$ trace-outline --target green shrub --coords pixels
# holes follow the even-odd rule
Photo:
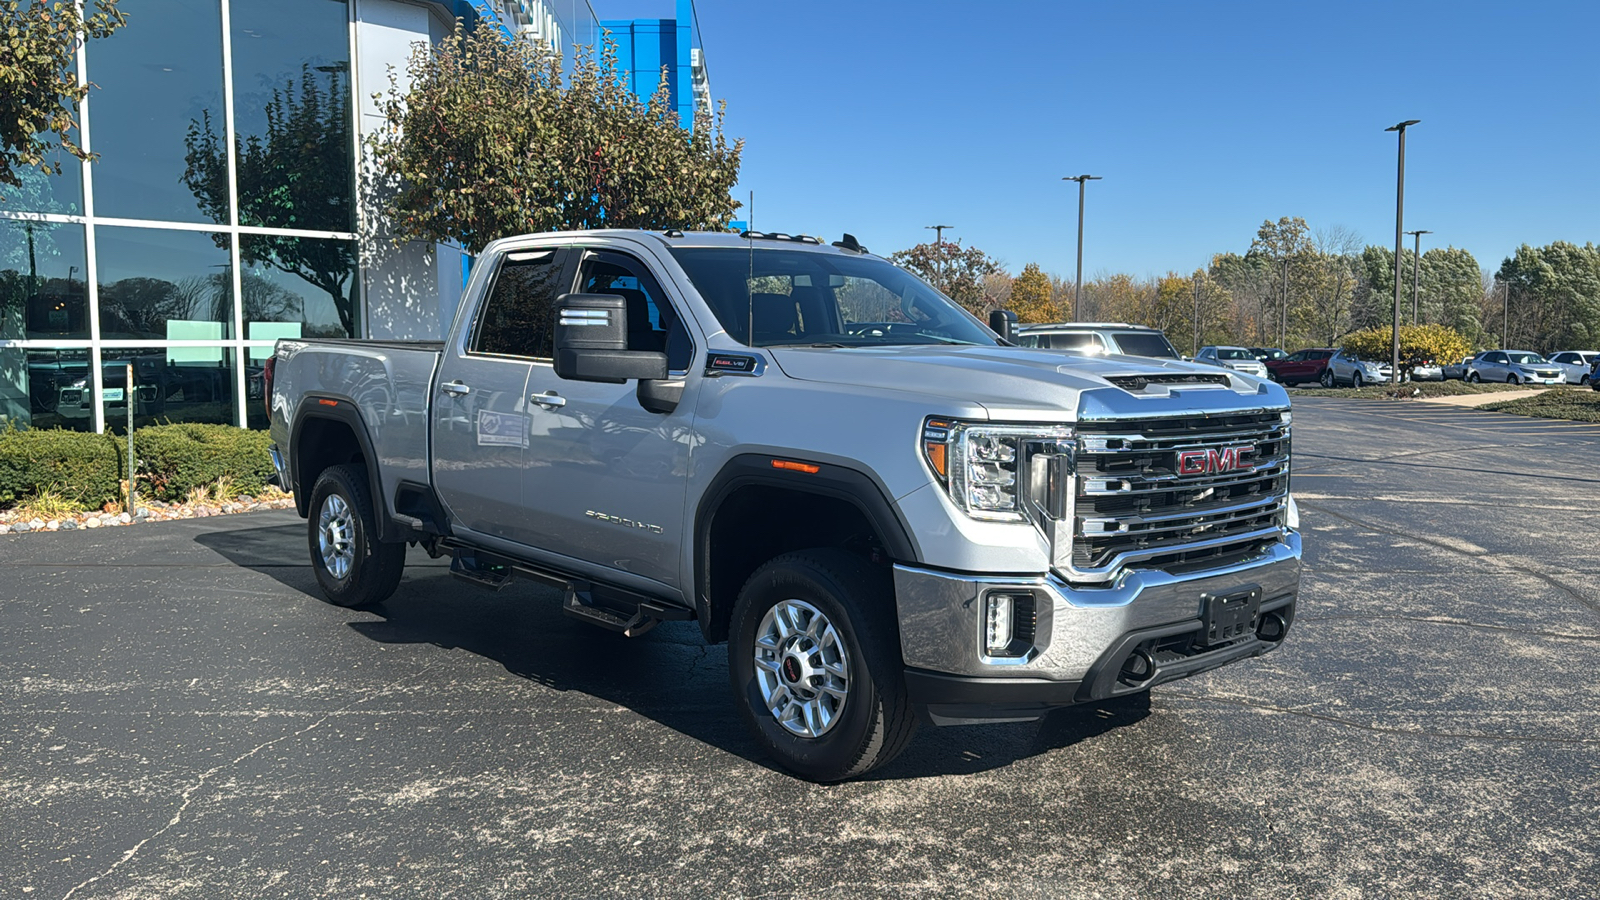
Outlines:
[[[137,429],[133,435],[142,492],[145,496],[166,501],[183,500],[194,488],[207,488],[226,476],[235,494],[254,495],[264,489],[272,471],[268,449],[271,441],[267,432],[246,430],[224,425],[204,424],[172,424]]]
[[[86,508],[96,508],[121,497],[120,482],[124,476],[125,444],[113,435],[85,433],[58,429],[15,429],[8,426],[0,435],[0,505],[8,505],[51,491]]]

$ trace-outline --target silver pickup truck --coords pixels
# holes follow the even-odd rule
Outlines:
[[[451,558],[453,574],[489,589],[526,576],[558,586],[568,614],[634,636],[665,620],[694,620],[709,642],[729,642],[732,692],[741,715],[780,764],[823,782],[860,775],[900,753],[917,725],[1033,720],[1055,707],[1117,698],[1278,648],[1294,619],[1302,540],[1290,485],[1290,404],[1282,387],[1212,367],[1124,356],[1084,357],[1012,346],[1003,315],[991,329],[911,274],[868,252],[851,236],[831,245],[800,235],[616,231],[535,234],[496,241],[480,257],[446,342],[280,340],[267,371],[274,465],[306,518],[313,569],[329,600],[348,607],[380,603],[398,587],[408,543]]]

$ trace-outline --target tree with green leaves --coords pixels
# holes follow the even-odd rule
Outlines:
[[[1045,274],[1037,263],[1027,263],[1020,274],[1011,283],[1007,307],[1017,315],[1020,322],[1028,324],[1058,322],[1061,314],[1053,302],[1050,277]]]
[[[348,89],[343,67],[303,67],[298,85],[291,81],[274,91],[265,107],[265,134],[235,137],[240,221],[245,224],[333,231],[352,231],[353,176]],[[347,241],[248,234],[241,239],[242,262],[270,266],[302,279],[330,296],[345,334],[358,335],[355,248]],[[199,120],[192,120],[186,135],[185,185],[194,193],[199,207],[214,221],[229,221],[228,154],[225,138],[207,113]],[[228,247],[229,236],[218,235],[218,246]]]
[[[1005,272],[1001,264],[976,247],[963,247],[959,241],[939,241],[917,245],[891,254],[889,260],[916,275],[985,321],[992,307],[986,285],[988,277]]]
[[[1496,277],[1509,288],[1509,343],[1514,347],[1548,352],[1566,349],[1587,349],[1600,345],[1600,248],[1592,244],[1576,245],[1562,240],[1542,247],[1522,246],[1500,266]]]
[[[0,184],[20,188],[22,169],[36,169],[46,174],[57,174],[58,167],[48,159],[59,148],[84,161],[94,159],[75,141],[77,109],[90,87],[77,81],[75,66],[76,51],[82,40],[107,37],[127,21],[114,0],[95,0],[93,13],[85,18],[79,5],[69,0],[0,0]]]
[[[418,45],[407,65],[408,90],[392,81],[388,92],[378,97],[386,127],[371,137],[368,147],[391,226],[400,239],[456,241],[475,254],[496,238],[520,233],[601,227],[725,229],[739,205],[729,194],[738,177],[743,141],[728,142],[720,128],[721,115],[697,112],[691,129],[682,128],[665,79],[648,102],[641,102],[626,86],[614,42],[606,36],[599,57],[582,50],[570,79],[563,74],[560,57],[542,42],[506,37],[493,27],[466,28],[460,22],[451,36],[434,46]]]

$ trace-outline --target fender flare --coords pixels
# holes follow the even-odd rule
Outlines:
[[[693,523],[694,601],[697,617],[706,636],[710,640],[712,624],[709,590],[710,566],[710,531],[716,515],[728,498],[742,487],[767,486],[846,501],[855,507],[872,526],[893,561],[914,564],[921,563],[921,553],[910,528],[880,482],[866,472],[842,465],[811,462],[819,468],[815,473],[778,469],[771,463],[782,454],[746,453],[730,458],[701,495]]]
[[[302,484],[300,469],[300,444],[303,428],[307,422],[314,419],[334,421],[346,425],[354,434],[365,464],[369,485],[374,501],[380,540],[394,540],[403,537],[389,516],[387,499],[383,493],[376,457],[370,435],[357,405],[350,397],[330,392],[318,392],[305,395],[299,404],[290,427],[288,467],[298,515],[308,517],[310,492],[314,485]]]

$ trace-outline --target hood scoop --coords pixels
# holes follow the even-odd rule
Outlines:
[[[1211,384],[1227,387],[1230,383],[1229,377],[1222,373],[1194,373],[1165,372],[1158,373],[1131,375],[1115,375],[1105,376],[1105,380],[1118,387],[1131,393],[1143,392],[1151,384],[1167,385],[1196,385]]]

